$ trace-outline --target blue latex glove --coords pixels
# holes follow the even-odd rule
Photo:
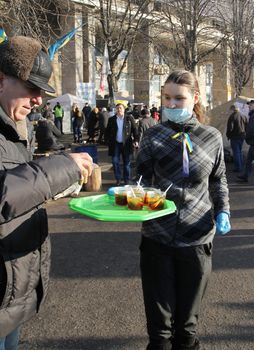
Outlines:
[[[220,235],[224,235],[228,233],[231,229],[231,227],[229,219],[229,214],[225,212],[219,212],[216,218],[216,234]]]

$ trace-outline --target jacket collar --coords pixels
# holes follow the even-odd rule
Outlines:
[[[169,120],[162,123],[163,124],[166,126],[170,126],[170,128],[177,132],[187,132],[191,130],[194,127],[200,124],[200,123],[196,117],[195,115],[191,115],[193,116],[183,124],[179,124],[169,121]]]
[[[0,107],[0,128],[1,132],[8,140],[17,141],[20,139],[19,134],[18,134],[15,122],[5,113],[1,106]]]

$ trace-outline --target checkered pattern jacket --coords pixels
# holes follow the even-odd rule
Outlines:
[[[214,219],[219,211],[229,212],[229,200],[224,159],[222,138],[220,132],[213,127],[202,124],[194,117],[182,126],[167,121],[156,125],[147,130],[142,140],[137,158],[137,176],[143,175],[142,182],[147,186],[153,186],[164,190],[172,183],[171,187],[167,193],[167,198],[175,202],[177,209],[177,213],[144,222],[142,230],[144,236],[170,246],[186,246],[210,243],[213,239],[215,231]],[[173,140],[172,136],[179,132],[187,132],[193,145],[193,150],[189,157],[189,177],[184,177],[182,172],[183,158],[183,148],[182,135]]]

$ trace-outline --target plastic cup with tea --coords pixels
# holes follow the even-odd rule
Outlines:
[[[147,203],[148,207],[152,210],[160,210],[164,209],[166,194],[165,193],[160,191],[161,190],[153,190],[151,191],[147,191],[146,195],[147,197]]]
[[[158,191],[158,189],[151,187],[144,187],[143,189],[145,193],[144,202],[146,206],[148,203],[148,194],[149,196],[148,192],[151,192]]]
[[[127,192],[125,187],[117,187],[114,189],[115,203],[117,205],[122,206],[126,206],[127,204]]]
[[[132,187],[127,190],[127,204],[129,209],[134,210],[142,210],[144,205],[144,199],[145,193],[142,188],[138,187]]]

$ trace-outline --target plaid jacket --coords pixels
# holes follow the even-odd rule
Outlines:
[[[154,126],[147,130],[142,140],[137,158],[137,174],[143,176],[142,180],[145,185],[151,185],[164,190],[172,183],[171,187],[167,193],[167,199],[173,200],[177,207],[177,213],[144,222],[142,227],[143,235],[147,237],[171,246],[184,246],[205,244],[212,241],[215,233],[214,218],[219,211],[229,212],[229,201],[224,159],[222,137],[218,130],[210,126],[200,124],[194,116],[192,119],[182,126],[172,123],[168,121]],[[171,137],[179,132],[188,133],[193,146],[193,151],[189,155],[189,177],[183,177],[183,136],[172,139]]]

